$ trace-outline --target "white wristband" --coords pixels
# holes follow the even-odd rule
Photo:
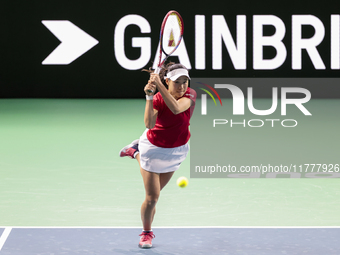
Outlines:
[[[146,100],[153,100],[153,95],[149,96],[150,95],[146,95]]]

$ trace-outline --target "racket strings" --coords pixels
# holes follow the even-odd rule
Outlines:
[[[164,28],[164,31],[162,40],[163,52],[167,55],[171,54],[178,46],[181,40],[182,34],[182,24],[180,20],[177,15],[174,14],[169,16]]]

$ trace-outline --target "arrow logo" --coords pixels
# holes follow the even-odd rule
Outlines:
[[[42,22],[61,42],[57,48],[41,63],[44,65],[67,65],[74,61],[97,44],[100,43],[96,39],[92,37],[76,26],[71,22],[67,20],[43,20]]]

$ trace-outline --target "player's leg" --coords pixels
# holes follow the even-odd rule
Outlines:
[[[151,226],[154,214],[154,209],[159,197],[160,191],[160,187],[159,174],[147,171],[140,167],[141,175],[142,175],[145,189],[145,199],[141,207],[141,217],[143,224],[143,231],[138,245],[142,248],[148,248],[152,247],[152,239],[155,237],[152,231]]]
[[[160,176],[160,190],[162,190],[164,188],[171,178],[173,176],[174,172],[169,172],[167,173],[161,173]],[[156,206],[155,206],[152,213],[152,218],[151,222],[153,222],[154,217],[156,210]]]
[[[141,216],[143,224],[143,227],[145,231],[150,231],[154,213],[154,209],[158,200],[160,193],[160,174],[146,171],[142,167],[140,170],[142,175],[145,189],[145,199],[142,204],[141,209]]]
[[[138,162],[138,163],[140,167],[140,153],[138,153],[135,157],[135,158]]]
[[[173,172],[163,173],[160,174],[160,190],[162,190],[170,180],[172,177],[174,173],[174,170]]]

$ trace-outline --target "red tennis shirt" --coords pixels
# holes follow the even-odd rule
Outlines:
[[[159,111],[158,113],[155,126],[147,131],[147,137],[150,142],[154,145],[159,147],[168,148],[172,148],[176,147],[181,146],[187,143],[190,137],[189,124],[190,126],[190,119],[193,112],[195,106],[196,96],[196,91],[188,87],[187,91],[184,93],[183,97],[187,97],[193,101],[193,104],[185,111],[177,115],[173,114],[164,101],[162,95],[158,92],[153,98],[153,108]]]

